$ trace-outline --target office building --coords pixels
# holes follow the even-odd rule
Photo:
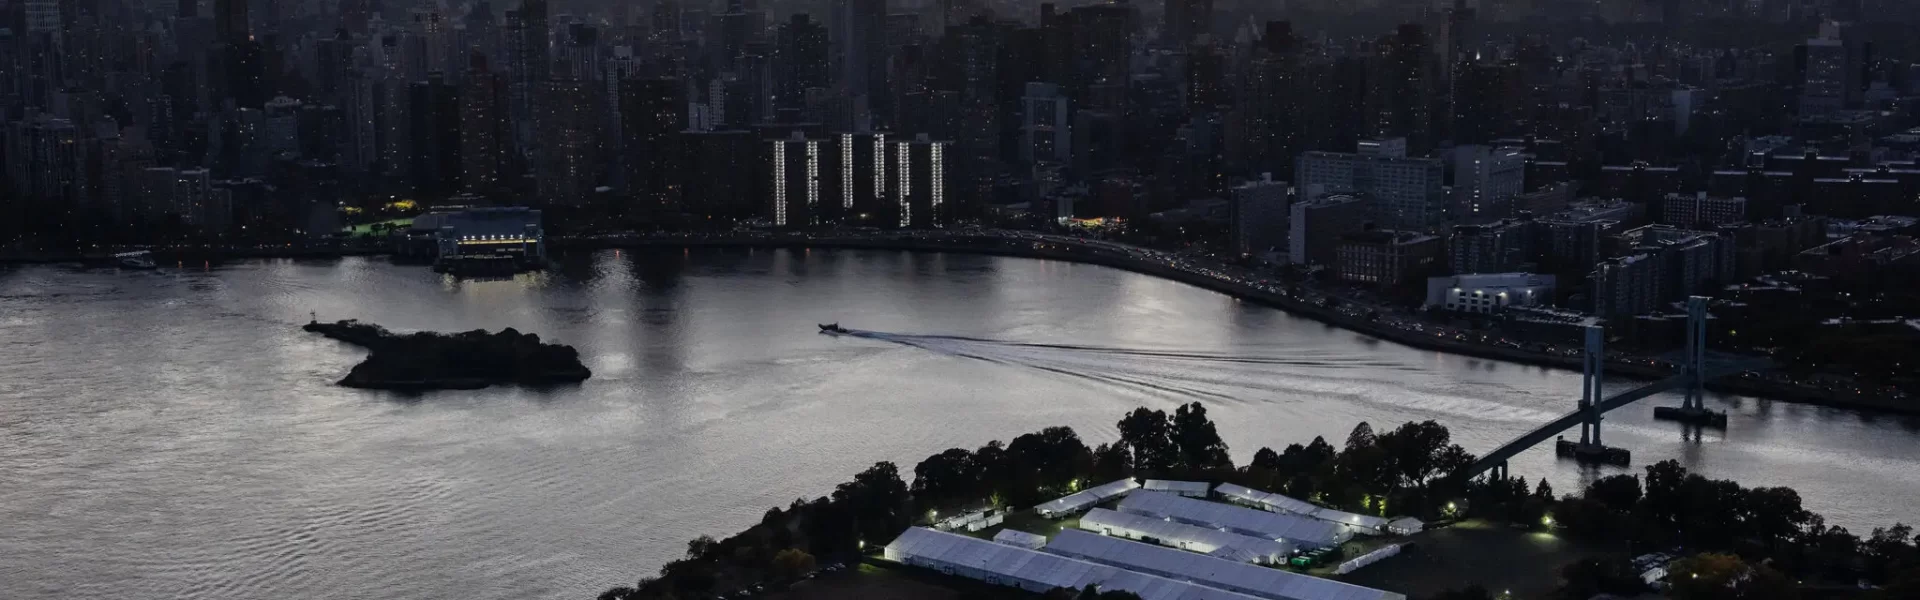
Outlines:
[[[541,204],[578,207],[586,205],[601,181],[604,156],[600,145],[604,138],[595,119],[598,103],[604,97],[593,85],[579,80],[561,79],[541,83],[537,113],[539,152],[535,153],[535,176]]]
[[[1333,263],[1336,248],[1342,235],[1363,229],[1367,223],[1367,205],[1360,197],[1349,195],[1336,195],[1310,199],[1301,199],[1291,205],[1289,210],[1287,243],[1290,263],[1298,265],[1320,265]]]
[[[656,210],[680,207],[681,192],[676,175],[678,158],[682,156],[682,146],[677,137],[689,127],[686,89],[679,80],[671,78],[630,79],[618,81],[618,107],[628,190],[640,210]]]
[[[830,42],[826,27],[812,20],[804,13],[795,15],[778,30],[775,51],[775,77],[774,104],[780,108],[804,108],[807,90],[828,87],[830,80]]]
[[[1290,215],[1290,187],[1286,182],[1273,180],[1271,174],[1263,174],[1261,179],[1247,182],[1233,188],[1230,209],[1230,232],[1234,251],[1243,255],[1261,255],[1287,248],[1288,222]]]
[[[1306,200],[1324,194],[1356,194],[1367,199],[1369,216],[1380,227],[1412,231],[1426,231],[1438,229],[1446,220],[1447,206],[1444,184],[1445,169],[1442,160],[1431,158],[1407,158],[1403,139],[1368,141],[1360,153],[1308,152],[1301,155],[1296,166],[1297,186]]]

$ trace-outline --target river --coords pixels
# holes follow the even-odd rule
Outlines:
[[[1438,419],[1471,451],[1484,451],[1571,408],[1580,374],[1408,349],[1178,283],[1102,267],[1016,258],[894,252],[745,250],[582,253],[550,271],[502,281],[461,281],[375,258],[170,266],[154,273],[49,266],[0,267],[0,588],[9,597],[265,598],[578,599],[655,570],[698,534],[726,535],[756,521],[767,507],[821,494],[876,460],[895,460],[906,474],[924,455],[1063,424],[1093,443],[1117,438],[1114,422],[1129,408],[1203,401],[1240,462],[1260,448],[1326,436],[1337,445],[1360,420],[1382,429],[1409,420]],[[1713,476],[1799,489],[1808,507],[1860,533],[1897,520],[1920,522],[1920,421],[1719,395],[1709,401],[1731,413],[1729,429],[1696,437],[1651,418],[1651,401],[1612,414],[1608,440],[1634,451],[1636,466],[1671,457]],[[578,347],[596,375],[580,387],[543,392],[506,388],[406,396],[333,387],[364,351],[296,329],[313,311],[323,319],[357,318],[404,330],[520,329]],[[1547,478],[1564,494],[1600,472],[1557,461],[1546,447],[1517,458],[1513,473]],[[861,335],[820,336],[813,323],[838,321]]]

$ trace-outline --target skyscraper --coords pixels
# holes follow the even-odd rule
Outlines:
[[[1162,32],[1164,41],[1176,47],[1183,46],[1194,41],[1198,36],[1210,33],[1212,18],[1213,0],[1165,0],[1164,9],[1165,23]]]
[[[1030,165],[1043,162],[1066,164],[1071,158],[1071,114],[1069,101],[1056,84],[1041,82],[1030,82],[1025,85],[1025,93],[1022,99],[1021,160]]]
[[[886,88],[886,67],[887,61],[885,39],[887,8],[886,0],[833,0],[833,17],[830,22],[837,77],[842,91],[848,99],[857,103],[863,98],[876,111],[882,110],[879,100]]]
[[[1455,198],[1454,214],[1456,222],[1469,223],[1485,223],[1510,216],[1514,213],[1513,199],[1524,191],[1525,155],[1517,148],[1495,148],[1477,145],[1460,146],[1454,150],[1455,180],[1453,191]]]
[[[470,65],[465,83],[460,90],[460,190],[470,193],[485,194],[492,192],[498,186],[501,149],[502,117],[500,101],[503,90],[500,78],[489,70],[484,56],[477,53],[470,57]]]
[[[413,82],[408,88],[409,132],[411,152],[409,167],[409,178],[415,193],[428,198],[442,198],[452,195],[460,183],[461,120],[458,89],[436,73],[424,81]]]
[[[807,14],[797,14],[779,28],[775,51],[775,105],[779,108],[802,108],[805,104],[806,89],[825,88],[829,83],[829,41],[826,28],[810,19]]]
[[[1424,154],[1434,148],[1432,113],[1435,85],[1432,44],[1420,25],[1407,24],[1399,27],[1395,34],[1382,38],[1377,45],[1368,97],[1370,107],[1367,117],[1369,136],[1379,138],[1399,137],[1406,138],[1409,147],[1417,154]]]
[[[602,97],[590,83],[574,79],[555,79],[541,84],[536,107],[538,150],[536,154],[535,175],[541,202],[553,205],[578,207],[585,205],[600,182],[603,157],[599,151],[600,132],[594,117],[597,103]]]
[[[682,145],[677,137],[688,127],[686,92],[682,82],[669,78],[626,79],[619,82],[619,109],[627,172],[626,183],[637,205],[643,210],[656,210],[680,206],[676,161],[682,156]]]

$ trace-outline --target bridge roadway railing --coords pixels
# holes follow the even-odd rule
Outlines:
[[[1526,450],[1582,422],[1589,416],[1587,411],[1577,410],[1526,433],[1487,453],[1465,468],[1453,474],[1454,479],[1466,480],[1488,471]],[[1689,375],[1682,373],[1613,395],[1597,403],[1593,410],[1605,413],[1659,393],[1684,387],[1691,381]],[[1710,366],[1704,379],[1711,380],[1719,377],[1764,368],[1764,361],[1742,361],[1731,365]]]

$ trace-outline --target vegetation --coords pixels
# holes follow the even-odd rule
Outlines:
[[[309,322],[303,329],[371,349],[369,356],[338,383],[347,387],[414,390],[427,389],[471,389],[496,384],[548,385],[580,382],[592,374],[580,361],[578,352],[570,346],[543,343],[536,334],[523,334],[509,327],[497,333],[476,330],[449,335],[427,332],[400,335],[373,324],[345,320],[334,323]]]
[[[1681,593],[1681,581],[1708,577],[1737,579],[1743,582],[1780,577],[1775,588],[1791,591],[1798,580],[1892,584],[1905,578],[1920,579],[1920,542],[1906,524],[1875,530],[1864,540],[1841,527],[1826,525],[1823,518],[1804,509],[1796,491],[1782,487],[1745,488],[1732,481],[1712,480],[1690,472],[1671,460],[1647,466],[1645,478],[1619,474],[1594,481],[1581,494],[1562,497],[1552,508],[1553,521],[1569,536],[1600,540],[1625,541],[1642,548],[1659,549],[1679,547],[1698,553],[1670,567],[1678,597],[1699,598],[1780,598],[1776,589],[1738,591],[1739,595],[1708,595],[1704,587]]]
[[[1022,508],[1121,477],[1153,477],[1234,483],[1283,493],[1349,511],[1387,516],[1408,515],[1425,518],[1476,517],[1534,527],[1549,525],[1570,536],[1658,549],[1680,547],[1713,555],[1685,560],[1673,569],[1713,581],[1769,582],[1764,590],[1751,585],[1677,592],[1705,594],[1731,589],[1747,595],[1685,597],[1735,600],[1792,598],[1795,578],[1886,583],[1875,600],[1898,598],[1920,586],[1920,553],[1912,529],[1897,525],[1862,540],[1801,508],[1799,496],[1787,488],[1748,488],[1691,474],[1672,460],[1647,467],[1645,478],[1621,474],[1592,482],[1582,493],[1558,499],[1548,483],[1501,477],[1463,483],[1448,476],[1475,458],[1451,440],[1449,430],[1435,422],[1407,423],[1383,434],[1360,423],[1338,449],[1324,439],[1256,452],[1250,465],[1236,467],[1203,406],[1195,402],[1168,412],[1140,408],[1119,421],[1120,440],[1088,448],[1071,428],[1052,427],[971,450],[953,447],[915,464],[910,486],[892,462],[877,463],[827,496],[768,510],[759,523],[723,541],[704,536],[689,542],[686,557],[663,566],[658,577],[606,591],[602,600],[699,598],[768,582],[790,581],[812,570],[813,563],[849,561],[888,542],[914,522],[930,522],[953,512],[989,507]],[[1563,569],[1563,597],[1583,600],[1601,592],[1629,595],[1645,590],[1636,569],[1619,559],[1576,562]],[[1047,598],[1117,600],[1130,595],[1088,590],[1057,590]],[[1494,598],[1485,588],[1469,587],[1436,596],[1445,600]]]

